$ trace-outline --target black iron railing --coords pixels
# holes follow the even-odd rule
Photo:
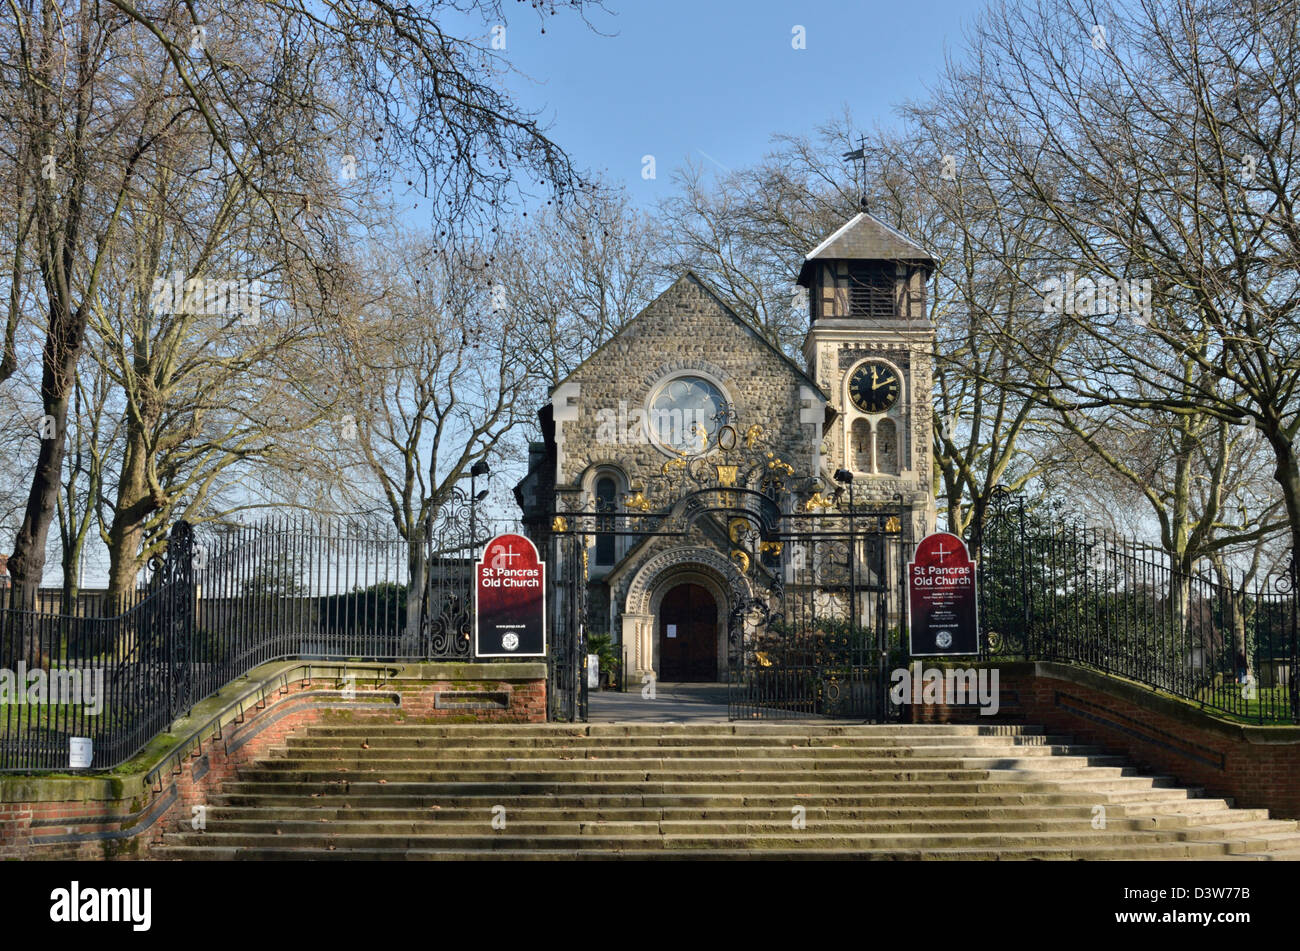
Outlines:
[[[987,657],[1059,661],[1089,667],[1143,684],[1221,714],[1257,723],[1300,723],[1300,686],[1297,682],[1297,602],[1293,565],[1275,576],[1251,580],[1178,568],[1164,551],[1100,530],[1025,511],[1022,500],[1001,496],[971,541],[979,556],[979,609],[983,651]]]
[[[412,544],[395,531],[373,523],[275,521],[258,524],[193,527],[182,521],[173,528],[164,555],[152,560],[123,612],[106,618],[0,609],[0,682],[0,772],[73,768],[72,740],[92,741],[91,769],[106,769],[123,763],[197,703],[262,663],[283,659],[368,660],[471,659],[473,620],[473,565],[484,542],[498,532],[516,530],[515,523],[477,519],[477,540],[454,503]]]

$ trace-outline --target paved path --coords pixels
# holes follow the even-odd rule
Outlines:
[[[629,721],[652,722],[728,722],[727,684],[690,683],[686,684],[658,683],[654,699],[643,698],[640,684],[629,684],[626,694],[613,691],[592,691],[589,696],[589,722],[612,722]]]

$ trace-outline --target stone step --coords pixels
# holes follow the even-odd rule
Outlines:
[[[344,818],[240,819],[209,815],[205,835],[231,835],[432,836],[486,834],[491,830],[492,812],[483,809],[472,817],[455,818],[427,813],[415,820],[368,820],[350,816]],[[752,812],[745,817],[682,819],[616,819],[595,817],[559,819],[508,810],[508,829],[512,835],[541,836],[545,835],[774,834],[793,832],[791,811],[758,818]],[[975,833],[1000,834],[1010,838],[1048,832],[1077,834],[1091,828],[1090,816],[1058,818],[947,819],[925,818],[889,819],[836,818],[810,815],[804,817],[806,831],[822,834],[862,835]],[[1218,815],[1207,817],[1109,818],[1105,830],[1094,830],[1110,838],[1118,834],[1193,829],[1215,838],[1222,836],[1273,838],[1296,834],[1295,822]]]
[[[1231,842],[1229,851],[1237,853],[1290,851],[1300,849],[1300,830],[1285,827],[1296,823],[1288,820],[1274,820],[1265,828],[1256,833],[1248,834],[1244,840]]]
[[[312,726],[290,736],[259,761],[245,765],[209,799],[208,828],[200,834],[183,828],[165,834],[158,858],[267,860],[332,858],[429,860],[598,858],[1135,859],[1267,860],[1300,851],[1300,825],[1177,785],[1170,777],[1146,774],[1117,756],[1028,724],[851,724],[787,721],[782,723],[473,725],[368,721]],[[505,806],[506,830],[490,828],[497,806]],[[1093,828],[1097,805],[1106,808],[1106,828]],[[795,806],[802,806],[802,829],[792,826]]]
[[[1083,860],[1090,861],[1123,860],[1146,861],[1233,859],[1264,859],[1268,856],[1230,855],[1221,843],[1155,843],[1139,846],[1090,846],[1071,848],[1022,848],[944,849],[921,848],[911,849],[697,849],[685,854],[682,849],[612,850],[573,849],[485,850],[410,850],[395,854],[386,850],[352,850],[335,847],[309,853],[294,849],[193,846],[168,846],[157,849],[155,858],[166,860],[247,861],[300,861],[309,856],[312,860],[375,861],[383,860],[428,861],[640,861],[696,859],[718,861],[943,861],[1006,861]]]
[[[1236,860],[1288,861],[1300,861],[1300,847],[1295,847],[1269,852],[1252,852],[1234,853],[1224,857]]]
[[[784,816],[795,803],[804,806],[809,821],[816,819],[880,821],[889,820],[979,821],[1005,818],[1009,821],[1093,821],[1093,805],[1066,804],[1025,806],[1012,804],[945,806],[922,800],[908,808],[877,805],[812,804],[810,800],[753,803],[749,805],[625,805],[620,799],[613,805],[553,805],[551,800],[530,796],[526,802],[510,801],[510,814],[531,821],[620,821],[747,820],[765,811]],[[207,813],[210,823],[230,821],[318,821],[323,817],[332,820],[398,822],[433,821],[478,821],[491,810],[486,799],[469,805],[427,805],[417,808],[344,804],[315,798],[309,807],[297,798],[281,805],[244,805],[210,804]],[[1232,810],[1218,800],[1183,800],[1176,802],[1148,802],[1132,804],[1106,804],[1107,822],[1132,819],[1157,824],[1167,819],[1192,824],[1224,820],[1255,821],[1269,819],[1268,809]]]
[[[1095,794],[966,792],[950,793],[883,792],[866,794],[854,789],[846,793],[811,794],[801,789],[786,792],[754,791],[718,794],[642,792],[638,787],[616,794],[590,792],[580,785],[575,792],[522,794],[509,787],[497,787],[468,794],[436,795],[411,795],[373,784],[368,791],[346,790],[337,786],[307,794],[275,795],[222,792],[212,796],[208,803],[218,807],[379,809],[486,808],[507,798],[515,808],[544,807],[582,809],[641,807],[656,808],[730,808],[786,807],[795,803],[824,808],[884,808],[912,812],[932,808],[965,808],[999,810],[1021,807],[1052,808],[1091,808],[1103,803],[1107,810],[1131,808],[1150,811],[1160,808],[1169,812],[1226,810],[1230,807],[1223,799],[1189,798],[1185,789],[1163,789],[1111,794],[1101,797]]]
[[[304,735],[312,737],[353,737],[384,736],[429,737],[552,737],[687,736],[770,736],[793,735],[802,737],[851,736],[1001,736],[1040,735],[1046,733],[1041,726],[1014,724],[858,724],[805,722],[677,724],[673,723],[545,724],[441,724],[369,721],[363,724],[310,725]]]
[[[1010,761],[988,761],[919,763],[913,768],[899,769],[897,763],[875,767],[851,762],[775,765],[740,764],[697,767],[665,761],[639,766],[612,761],[607,766],[578,761],[535,767],[523,762],[491,768],[446,767],[440,762],[436,768],[381,768],[321,767],[300,769],[290,763],[278,768],[265,762],[238,770],[240,783],[279,782],[306,783],[387,781],[393,783],[460,783],[557,782],[621,783],[629,782],[670,783],[708,782],[723,774],[751,783],[786,782],[800,775],[812,782],[896,783],[989,780],[1037,782],[1052,780],[1103,783],[1125,780],[1140,781],[1144,778],[1134,766],[1092,766],[1086,762],[1052,764],[1030,769]]]
[[[854,851],[928,849],[1070,849],[1082,847],[1142,847],[1173,843],[1205,847],[1205,854],[1245,853],[1246,849],[1225,836],[1232,835],[1204,828],[1131,832],[1040,832],[1014,837],[1001,832],[859,834],[851,832],[826,833],[804,830],[666,834],[653,831],[626,834],[606,833],[594,828],[583,834],[520,834],[508,829],[493,833],[464,834],[336,835],[320,832],[312,834],[184,833],[172,837],[177,844],[213,848],[287,848],[316,851],[343,849],[407,852],[425,849],[449,849],[476,851],[497,849],[624,850],[681,849],[784,849],[829,848]]]
[[[629,796],[652,795],[768,795],[798,797],[861,795],[879,801],[899,792],[902,779],[861,781],[829,773],[815,782],[806,778],[781,781],[733,780],[705,781],[636,779],[601,783],[588,778],[575,782],[572,777],[554,781],[511,778],[504,781],[384,781],[374,778],[339,778],[313,783],[289,781],[234,781],[224,787],[227,793],[238,795],[350,795],[428,797],[467,795],[517,798],[530,795],[600,795]],[[1077,802],[1149,798],[1155,789],[1167,789],[1170,798],[1196,798],[1200,790],[1179,788],[1165,777],[1127,777],[1070,784],[1059,781],[1008,781],[967,776],[938,781],[906,780],[907,791],[916,794],[966,796],[982,793],[1027,795],[1073,793]]]
[[[342,764],[368,762],[390,765],[406,762],[427,762],[436,751],[439,762],[451,764],[529,760],[582,761],[619,760],[649,761],[664,760],[725,760],[729,763],[738,760],[853,760],[866,762],[908,760],[960,760],[986,758],[1108,757],[1117,763],[1124,760],[1093,746],[1044,745],[1025,747],[900,747],[889,749],[847,747],[684,747],[668,749],[660,747],[628,747],[466,748],[423,750],[414,748],[358,747],[271,749],[265,762],[309,764],[324,761]]]
[[[288,749],[336,749],[359,748],[363,743],[374,749],[510,749],[699,748],[730,749],[791,747],[800,748],[936,748],[949,746],[1015,748],[1069,744],[1072,740],[1067,736],[1042,734],[1014,735],[929,735],[922,737],[867,735],[810,736],[805,734],[757,735],[702,735],[690,734],[671,736],[646,735],[606,737],[596,736],[444,736],[374,735],[367,733],[347,737],[310,735],[292,736],[285,738]]]
[[[332,772],[382,772],[395,776],[408,773],[428,774],[433,764],[437,772],[456,776],[487,772],[508,774],[552,772],[579,773],[614,772],[649,773],[663,771],[682,776],[689,773],[715,775],[721,771],[747,773],[810,771],[892,772],[905,767],[909,772],[993,769],[1043,772],[1107,767],[1121,769],[1120,775],[1132,774],[1123,757],[1105,755],[1009,756],[900,757],[824,756],[784,756],[721,758],[627,757],[534,757],[469,759],[442,757],[435,760],[406,757],[394,758],[364,755],[347,755],[336,759],[292,757],[260,760],[256,767],[244,767],[240,776],[325,774]]]

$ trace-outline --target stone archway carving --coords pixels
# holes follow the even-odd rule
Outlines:
[[[692,575],[710,580],[720,597],[720,644],[725,645],[725,618],[733,600],[738,596],[746,599],[752,595],[751,583],[736,565],[715,549],[697,546],[671,549],[652,556],[638,568],[628,586],[623,602],[622,627],[625,661],[637,674],[654,669],[654,648],[656,593],[670,584]],[[720,667],[726,663],[725,649],[720,647]]]
[[[636,613],[646,613],[650,608],[649,598],[658,576],[671,569],[684,565],[710,568],[724,579],[731,590],[749,596],[751,592],[750,582],[729,559],[717,550],[700,546],[670,549],[655,555],[638,568],[630,584],[624,601],[625,611]]]

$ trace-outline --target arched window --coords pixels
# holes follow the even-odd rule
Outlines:
[[[611,518],[598,518],[595,551],[595,564],[601,566],[613,565],[615,559],[617,535],[613,534],[616,520]],[[595,482],[595,508],[597,513],[612,513],[616,511],[616,498],[617,486],[615,480],[609,476],[602,476]]]
[[[899,473],[899,443],[896,424],[892,419],[881,419],[877,424],[877,456],[878,472],[882,474],[895,475]]]
[[[851,432],[851,449],[854,471],[865,473],[873,472],[871,453],[871,434],[868,422],[861,417],[853,421]]]

